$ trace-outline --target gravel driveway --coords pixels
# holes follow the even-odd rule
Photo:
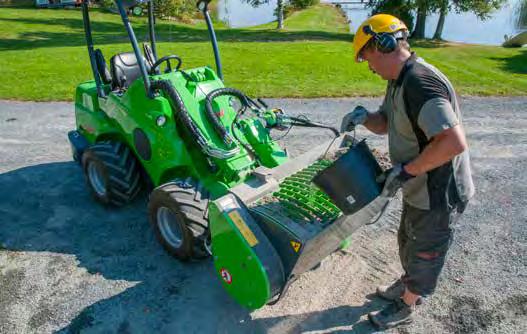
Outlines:
[[[157,243],[147,221],[145,196],[123,209],[106,209],[93,202],[86,189],[80,168],[71,161],[66,132],[75,126],[72,103],[29,103],[0,101],[0,333],[117,333],[374,333],[364,315],[385,305],[371,294],[377,285],[395,278],[399,270],[395,239],[401,203],[395,203],[387,216],[376,225],[363,228],[353,236],[352,246],[345,252],[337,252],[325,260],[321,267],[304,275],[291,286],[286,297],[276,305],[249,312],[238,306],[222,289],[210,260],[191,264],[182,264],[168,256]],[[419,308],[419,320],[410,326],[391,331],[397,333],[527,333],[527,98],[485,98],[469,97],[461,100],[470,147],[477,194],[457,227],[456,238],[437,293]],[[345,112],[358,103],[374,109],[380,99],[359,99],[269,100],[273,106],[282,106],[291,114],[304,114],[315,120],[337,125]],[[294,129],[285,141],[291,155],[296,155],[331,137],[330,133],[319,130]],[[369,136],[374,146],[385,147],[385,139]]]

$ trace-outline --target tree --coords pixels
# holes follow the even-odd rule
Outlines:
[[[287,6],[289,10],[298,10],[305,9],[320,2],[317,0],[288,0],[289,5]],[[277,6],[275,10],[275,15],[277,18],[277,29],[283,29],[283,22],[285,18],[285,0],[277,0]],[[263,4],[266,4],[270,2],[270,0],[241,0],[243,1],[253,6],[253,7],[257,7]]]
[[[284,11],[284,5],[283,0],[277,0],[277,10],[276,8],[277,14],[276,12],[277,20],[277,29],[283,29]]]
[[[518,15],[516,25],[518,29],[526,29],[527,27],[527,0],[522,0],[518,5]]]
[[[506,0],[409,0],[405,1],[397,0],[369,0],[368,6],[374,8],[373,13],[382,12],[392,14],[405,21],[398,13],[402,11],[410,12],[417,11],[417,16],[414,29],[412,33],[412,38],[425,38],[426,17],[431,13],[439,11],[440,16],[436,28],[434,35],[434,39],[441,39],[443,29],[445,24],[445,20],[448,13],[453,10],[458,13],[465,12],[472,12],[483,20],[487,19],[494,10],[499,9]],[[384,11],[376,10],[379,8],[384,9]],[[386,6],[387,2],[391,5]]]
[[[439,10],[440,14],[436,28],[435,32],[433,36],[433,39],[437,39],[439,40],[443,38],[441,38],[445,20],[449,9],[449,1],[447,0],[442,0],[439,6]]]
[[[277,29],[282,29],[283,27],[284,13],[284,0],[277,0],[277,6],[275,12],[275,14],[277,18]],[[257,7],[263,4],[267,4],[271,0],[243,0],[248,3],[254,7]]]
[[[458,13],[465,12],[473,12],[479,19],[484,20],[488,19],[493,11],[499,9],[506,0],[434,0],[431,5],[433,10],[439,10],[440,15],[433,38],[436,39],[441,39],[441,38],[447,13],[453,10]]]
[[[426,17],[429,13],[430,9],[430,2],[434,2],[427,0],[415,0],[415,7],[417,10],[417,16],[415,28],[412,34],[412,38],[416,38],[420,39],[425,38]]]
[[[367,6],[373,9],[371,15],[383,13],[391,14],[403,21],[410,31],[412,31],[414,22],[413,7],[413,2],[406,0],[370,0]]]

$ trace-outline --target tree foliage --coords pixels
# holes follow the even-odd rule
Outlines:
[[[519,3],[517,13],[518,11],[518,15],[516,24],[517,28],[522,29],[527,29],[527,0],[524,0]]]
[[[472,12],[479,18],[483,20],[488,19],[494,10],[499,9],[506,0],[369,0],[368,6],[372,8],[372,13],[387,13],[398,17],[406,23],[410,30],[412,26],[414,30],[411,37],[420,38],[425,38],[425,25],[427,16],[432,13],[439,12],[440,16],[434,38],[441,38],[441,35],[446,16],[450,11],[454,11],[458,13],[465,12]],[[417,19],[414,27],[410,22],[410,17],[412,18],[411,22],[413,23],[413,12],[417,12]]]
[[[154,0],[154,10],[157,17],[166,18],[175,18],[181,20],[186,20],[196,15],[197,10],[196,7],[196,1],[190,0]]]
[[[321,1],[317,0],[290,0],[289,2],[290,6],[291,6],[296,9],[305,9],[311,6],[318,4]]]
[[[181,20],[183,21],[188,20],[196,15],[197,11],[196,6],[196,0],[154,0],[154,9],[156,17],[160,18],[175,19]],[[115,4],[114,0],[96,0],[96,2],[106,8],[115,8]]]
[[[494,11],[500,8],[506,0],[452,0],[450,6],[457,12],[472,12],[481,19],[484,20],[488,19],[492,13]]]
[[[414,5],[412,1],[404,0],[369,0],[368,7],[372,8],[372,15],[383,13],[390,14],[395,16],[404,22],[410,31],[413,31],[414,17],[413,13]]]

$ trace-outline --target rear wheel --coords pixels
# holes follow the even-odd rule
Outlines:
[[[135,157],[127,146],[118,142],[107,141],[98,143],[87,148],[82,155],[82,164],[87,184],[92,194],[99,202],[110,205],[121,206],[133,200],[139,192],[141,188],[139,163]]]
[[[188,179],[164,184],[158,187],[151,193],[148,208],[149,214],[149,218],[157,238],[169,254],[183,261],[187,261],[191,259],[198,259],[207,257],[210,253],[207,251],[208,233],[208,221],[207,216],[208,198],[208,194],[204,188],[198,183],[191,179]]]

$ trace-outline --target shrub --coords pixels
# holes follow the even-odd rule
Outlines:
[[[198,2],[194,0],[154,0],[154,8],[156,17],[160,18],[169,19],[175,19],[183,21],[188,21],[192,18],[196,16],[197,12],[196,3]],[[115,7],[114,0],[96,0],[96,3],[98,3],[105,8],[115,11]],[[141,5],[145,8],[147,6]]]
[[[34,7],[35,5],[35,1],[33,0],[0,0],[0,6],[22,7]]]
[[[321,1],[317,0],[290,0],[290,3],[293,8],[300,9],[305,9],[311,6],[318,4]]]
[[[285,18],[289,17],[290,15],[296,11],[308,8],[309,7],[317,4],[321,1],[319,0],[290,0],[285,4],[283,9],[284,17]]]
[[[154,4],[155,12],[156,16],[160,18],[175,18],[184,21],[196,16],[197,12],[196,5],[196,1],[188,0],[154,0]]]

